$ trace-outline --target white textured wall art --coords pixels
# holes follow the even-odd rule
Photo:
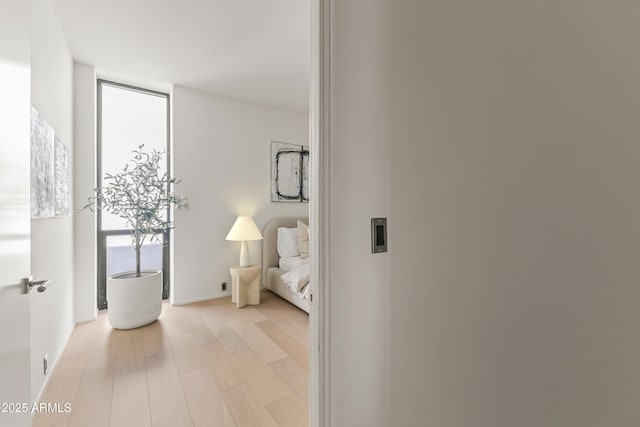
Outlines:
[[[69,150],[67,146],[61,142],[56,134],[54,149],[54,195],[55,201],[54,205],[55,211],[55,216],[67,216],[70,212],[70,171],[71,163]]]
[[[54,130],[43,118],[33,106],[31,112],[31,217],[35,219],[70,215],[70,179],[71,161],[68,147],[56,136]]]
[[[45,218],[54,216],[54,130],[40,115],[32,106],[31,113],[31,218]]]

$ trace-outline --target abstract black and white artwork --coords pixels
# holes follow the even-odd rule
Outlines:
[[[62,142],[53,129],[44,119],[33,106],[31,112],[31,217],[35,219],[70,215],[70,175],[71,161],[68,147]]]
[[[54,217],[54,130],[41,116],[36,109],[32,107],[31,114],[31,218],[45,218]]]
[[[299,145],[271,141],[271,193],[273,202],[309,202],[309,152],[307,147]]]
[[[70,189],[70,165],[69,150],[67,146],[61,142],[58,136],[55,136],[54,155],[54,197],[55,201],[54,205],[55,211],[55,216],[64,216],[69,215]]]

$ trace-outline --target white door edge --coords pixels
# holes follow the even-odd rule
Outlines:
[[[330,97],[330,0],[311,0],[311,62],[310,85],[311,192],[310,215],[310,235],[315,237],[310,239],[310,249],[314,262],[311,263],[311,281],[313,299],[310,312],[310,427],[330,426],[330,342],[329,303],[330,299],[329,264],[330,233],[329,214],[330,167],[329,163]]]

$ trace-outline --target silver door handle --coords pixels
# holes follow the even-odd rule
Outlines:
[[[33,287],[37,287],[37,292],[43,292],[53,283],[50,279],[38,281],[33,281],[33,276],[28,277],[23,279],[24,287],[24,292],[22,293],[28,294]]]

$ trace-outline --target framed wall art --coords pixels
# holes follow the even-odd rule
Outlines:
[[[309,202],[309,152],[308,148],[304,146],[274,141],[271,141],[271,190],[272,202]]]

